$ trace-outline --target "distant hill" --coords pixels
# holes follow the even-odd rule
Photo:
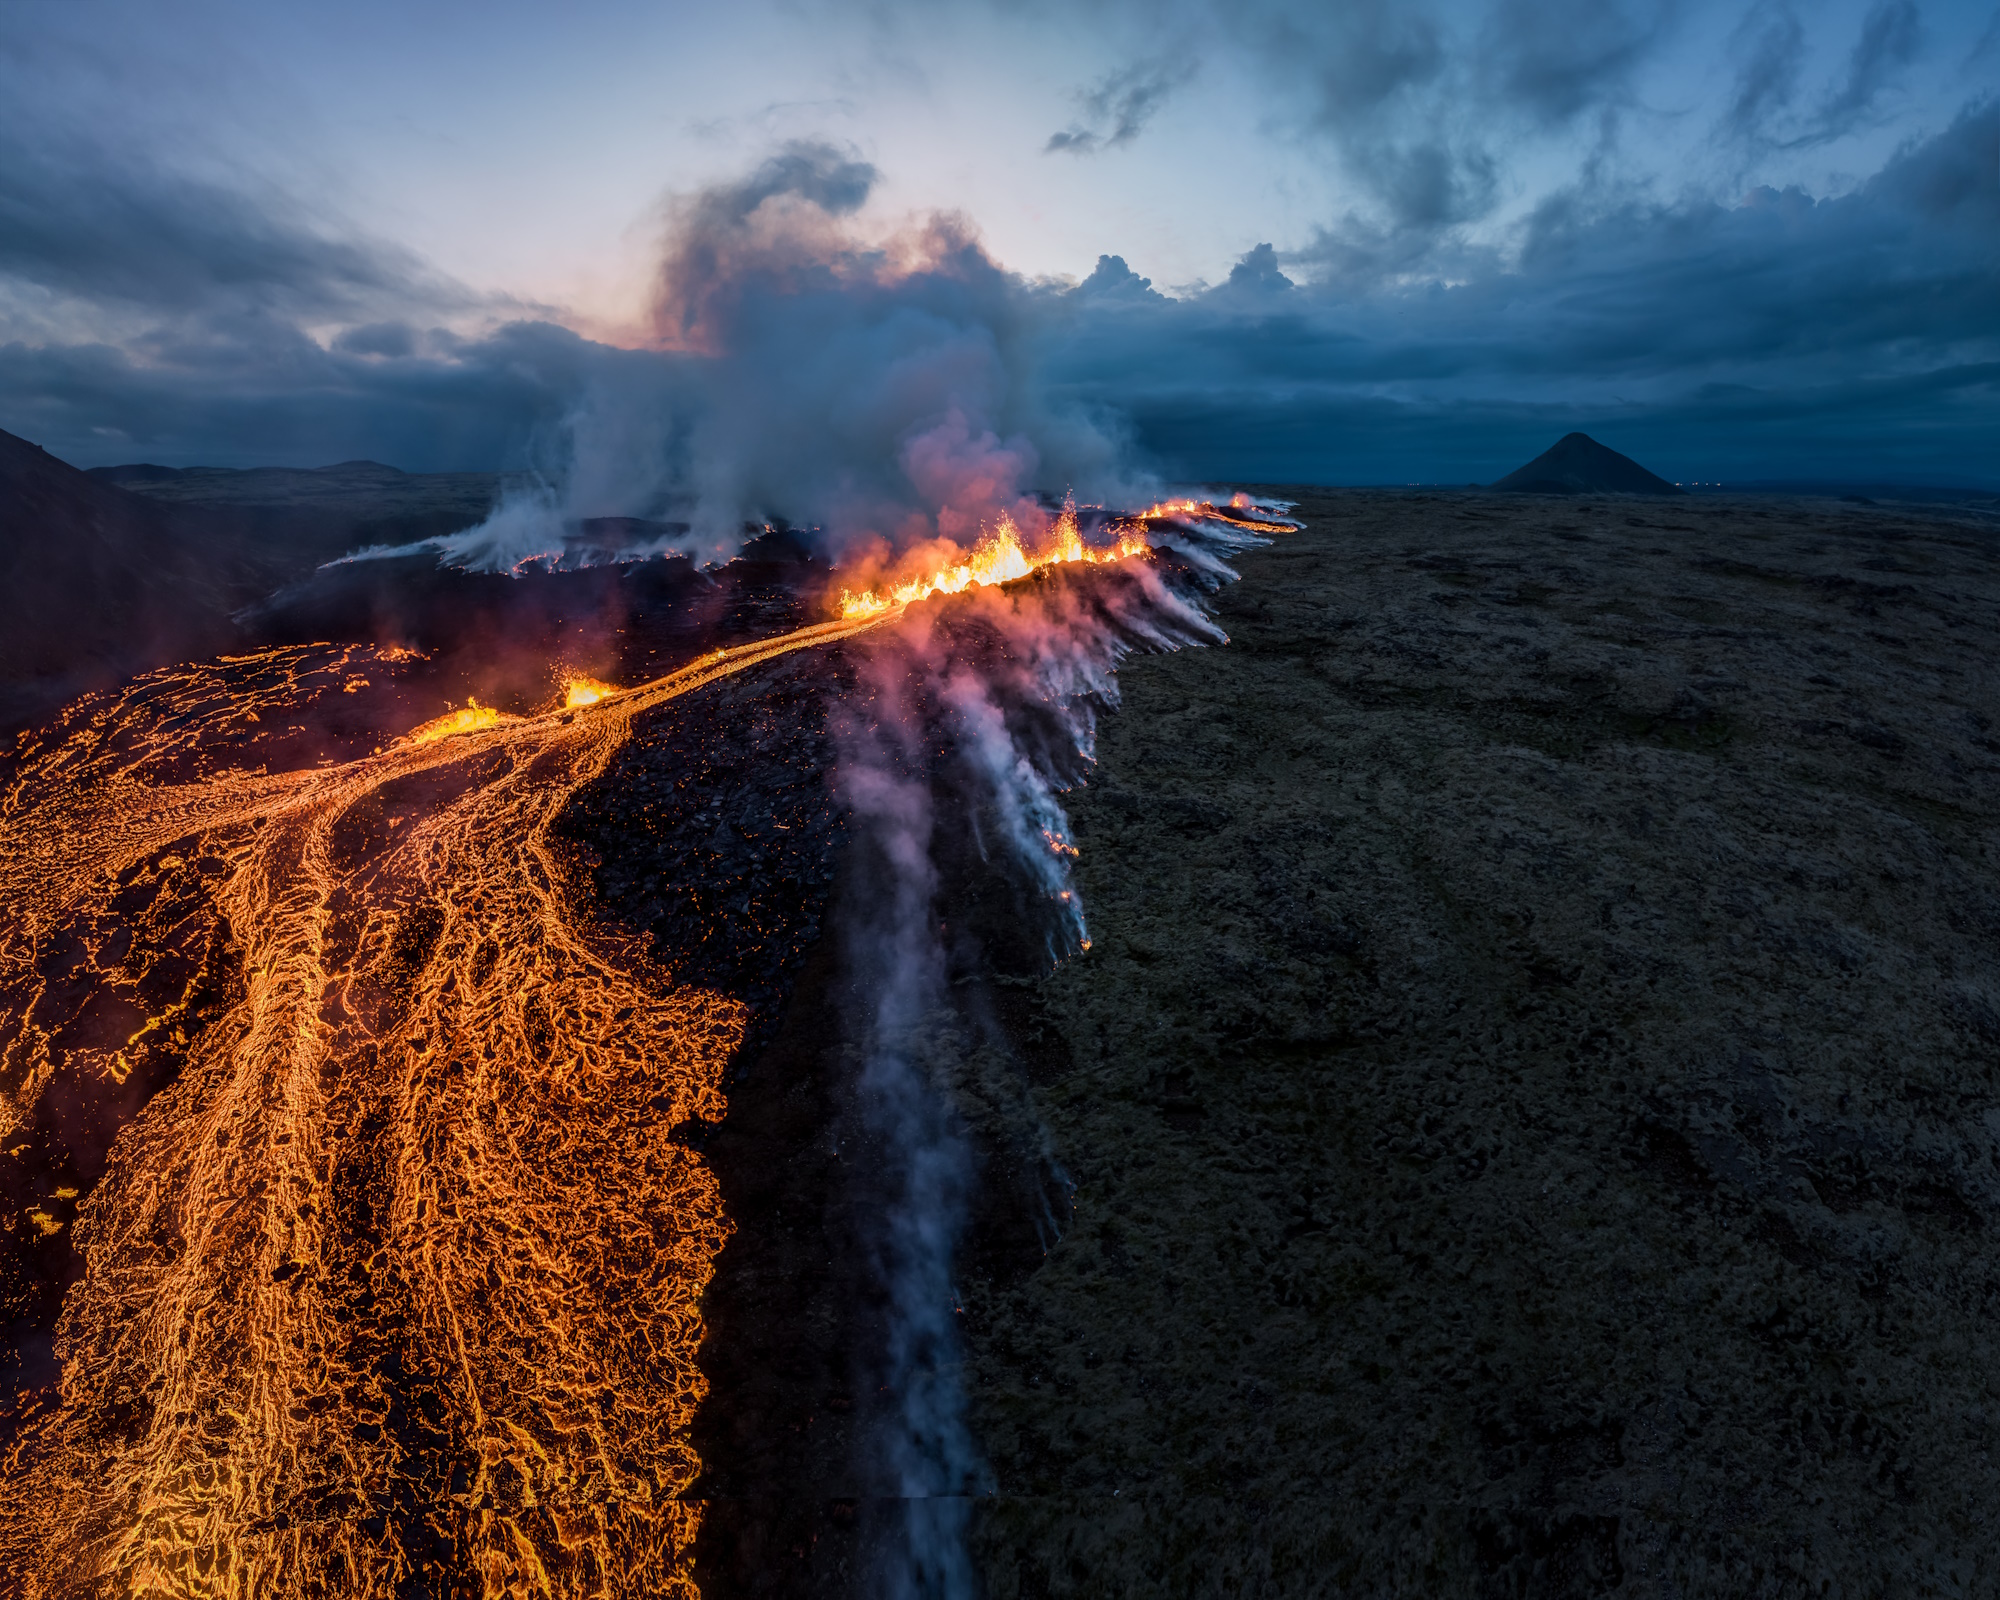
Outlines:
[[[159,504],[89,477],[29,442],[0,431],[0,727],[17,726],[82,691],[115,682],[135,669],[228,647],[235,636],[228,612],[257,593],[258,575],[244,559],[241,540],[195,512]]]
[[[254,508],[331,508],[351,522],[441,517],[467,527],[483,519],[495,504],[503,479],[496,473],[412,474],[376,461],[353,461],[317,468],[179,468],[139,464],[89,469],[91,478],[168,503]]]
[[[1650,472],[1631,459],[1604,446],[1580,432],[1571,432],[1535,459],[1490,486],[1499,491],[1548,494],[1617,493],[1652,495],[1682,495],[1686,491]]]
[[[233,620],[337,556],[371,543],[400,543],[459,531],[485,518],[502,486],[497,474],[409,474],[376,462],[353,462],[315,469],[175,468],[144,464],[79,471],[27,441],[0,431],[0,732],[29,723],[68,699],[156,665],[239,647],[263,636]]]

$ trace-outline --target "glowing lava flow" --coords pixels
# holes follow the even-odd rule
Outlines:
[[[466,707],[452,711],[413,730],[406,736],[414,746],[428,744],[454,735],[487,730],[499,726],[503,720],[511,722],[519,719],[506,716],[495,708],[480,706],[475,698],[470,698]]]
[[[713,1175],[676,1126],[722,1115],[721,1070],[745,1023],[736,1000],[682,985],[573,913],[573,871],[550,829],[572,792],[601,773],[640,712],[756,663],[872,627],[864,616],[713,654],[655,682],[531,719],[469,706],[362,760],[275,772],[219,764],[259,726],[393,666],[399,652],[308,647],[171,670],[74,709],[55,737],[21,753],[0,817],[0,1143],[12,1158],[53,1082],[102,1095],[164,1051],[178,1070],[124,1129],[73,1227],[85,1275],[68,1291],[57,1333],[61,1386],[0,1460],[0,1591],[15,1595],[387,1596],[449,1580],[486,1595],[693,1595],[688,1556],[701,1511],[680,1498],[699,1466],[685,1435],[701,1393],[699,1298],[728,1228]],[[142,1010],[132,919],[171,889],[193,910],[184,993]]]
[[[1211,502],[1185,498],[1157,503],[1136,515],[1135,520],[1143,524],[1152,521],[1214,523],[1257,534],[1267,534],[1294,529],[1298,525],[1273,512],[1248,495],[1238,492],[1226,507]]]
[[[594,705],[611,696],[620,692],[616,686],[585,676],[577,675],[565,680],[565,707],[572,710]]]
[[[1110,563],[1146,552],[1150,547],[1139,524],[1121,526],[1117,543],[1099,548],[1083,542],[1074,506],[1066,504],[1054,527],[1049,545],[1031,555],[1022,545],[1020,533],[1011,519],[1003,514],[991,533],[960,561],[948,562],[911,578],[857,593],[843,589],[839,597],[840,616],[851,619],[883,616],[936,594],[957,594],[971,587],[1005,583],[1026,576],[1039,567],[1079,562]]]

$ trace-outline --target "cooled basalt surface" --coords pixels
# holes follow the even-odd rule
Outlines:
[[[1053,1154],[1078,1186],[1066,1236],[1030,1270],[965,1273],[968,1393],[999,1493],[981,1506],[975,1538],[991,1596],[1973,1594],[2000,1585],[1993,1440],[2000,1417],[2000,667],[2000,540],[1990,519],[1802,501],[1619,501],[1348,493],[1306,498],[1307,530],[1249,558],[1218,604],[1230,646],[1128,661],[1091,785],[1069,797],[1094,948],[1016,995],[1012,1029]]]

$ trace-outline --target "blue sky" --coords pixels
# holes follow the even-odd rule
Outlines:
[[[0,425],[75,461],[299,465],[366,455],[416,470],[542,464],[597,485],[578,509],[655,509],[691,471],[766,509],[852,480],[840,369],[820,370],[773,443],[755,439],[757,404],[832,346],[780,348],[767,334],[840,341],[854,362],[905,360],[883,329],[923,320],[952,352],[877,430],[890,470],[955,413],[1021,447],[1031,476],[1357,482],[1488,480],[1580,426],[1672,477],[2000,480],[2000,9],[1972,3],[1698,4],[1694,0],[900,6],[60,4],[19,0],[0,10]],[[759,292],[730,293],[707,345],[668,325],[706,240],[722,237]],[[772,219],[850,298],[805,317],[772,264]],[[952,216],[956,254],[910,253],[939,212]],[[824,463],[785,484],[773,450]]]

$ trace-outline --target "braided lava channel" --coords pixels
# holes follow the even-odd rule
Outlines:
[[[702,1297],[730,1228],[716,1177],[685,1130],[723,1119],[725,1066],[747,1033],[749,1007],[638,934],[585,912],[584,868],[556,824],[577,791],[602,777],[642,713],[749,668],[898,621],[900,603],[720,650],[634,689],[575,684],[566,706],[523,718],[471,706],[364,755],[316,763],[278,736],[407,669],[410,651],[358,645],[292,646],[158,672],[77,704],[15,752],[0,815],[0,1185],[8,1260],[67,1250],[68,1267],[38,1290],[0,1274],[0,1306],[22,1367],[0,1415],[0,1589],[20,1595],[691,1595],[701,1508],[690,1425],[704,1394]],[[91,1149],[50,1132],[93,1115],[114,1130]]]
[[[40,1101],[59,1080],[143,1078],[155,1053],[183,1053],[177,1073],[125,1130],[72,1226],[84,1272],[66,1296],[55,1344],[63,1376],[11,1430],[0,1573],[16,1593],[393,1594],[456,1569],[485,1593],[693,1593],[686,1557],[700,1512],[677,1498],[698,1466],[684,1434],[700,1395],[698,1301],[727,1228],[713,1176],[671,1130],[723,1114],[722,1066],[745,1029],[741,1002],[669,981],[638,942],[585,926],[551,823],[577,788],[601,773],[639,713],[748,667],[876,624],[835,621],[703,657],[679,672],[589,705],[437,738],[419,732],[366,759],[293,771],[198,770],[243,719],[269,718],[396,665],[397,652],[302,647],[151,675],[108,703],[87,703],[21,764],[0,817],[0,888],[10,908],[0,958],[5,1073],[0,1146],[18,1158]],[[64,1224],[43,1206],[6,1221],[50,1234]],[[172,934],[168,955],[134,950],[151,932]]]

